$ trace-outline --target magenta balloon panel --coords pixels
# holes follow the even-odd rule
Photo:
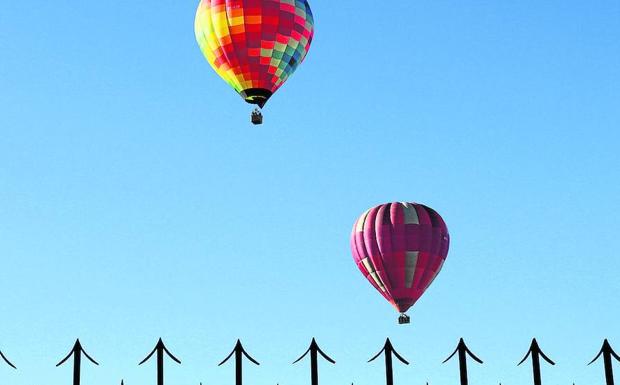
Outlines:
[[[446,224],[438,213],[429,207],[415,203],[396,202],[383,204],[370,209],[360,216],[354,225],[351,237],[351,248],[354,260],[360,270],[368,280],[399,312],[404,313],[417,301],[431,284],[441,269],[447,256],[449,245],[449,234]]]

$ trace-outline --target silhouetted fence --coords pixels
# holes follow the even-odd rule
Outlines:
[[[541,358],[550,365],[556,365],[541,349],[536,339],[534,338],[526,355],[517,365],[524,363],[527,359],[531,357],[534,385],[542,385],[541,366]],[[468,385],[467,362],[468,357],[479,364],[483,364],[482,360],[469,350],[462,337],[458,343],[456,349],[442,362],[445,363],[458,353],[460,382],[461,385]],[[318,361],[319,355],[331,364],[336,364],[335,360],[324,353],[313,338],[309,347],[293,364],[297,363],[310,354],[310,363],[311,385],[319,385]],[[409,365],[408,361],[397,352],[388,337],[381,351],[371,358],[368,362],[372,362],[383,353],[385,358],[386,385],[394,385],[393,364],[393,357],[397,358],[402,364]],[[83,348],[78,338],[71,350],[56,366],[61,366],[73,356],[73,385],[80,385],[81,357],[86,357],[92,364],[99,365]],[[235,360],[235,385],[243,385],[243,356],[256,366],[261,364],[246,352],[240,340],[237,341],[232,351],[218,366],[224,365],[234,354]],[[164,354],[178,364],[182,364],[180,360],[171,353],[160,338],[155,347],[138,365],[141,365],[147,361],[156,353],[157,363],[157,385],[164,385]],[[612,358],[620,362],[620,358],[613,349],[606,338],[600,351],[588,365],[592,364],[602,356],[605,375],[606,385],[614,385]],[[16,366],[0,350],[0,357],[7,365],[16,370]],[[124,385],[123,380],[120,385]]]

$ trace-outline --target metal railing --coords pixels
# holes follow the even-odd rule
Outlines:
[[[551,365],[556,365],[542,350],[534,337],[527,353],[517,366],[523,364],[527,359],[531,358],[534,385],[542,385],[541,366],[541,359]],[[409,362],[396,351],[389,338],[387,338],[383,348],[367,362],[371,363],[383,354],[385,359],[386,385],[394,385],[393,364],[394,357],[403,364],[409,365]],[[447,362],[458,353],[460,382],[461,385],[468,385],[467,363],[468,357],[479,364],[483,364],[483,361],[471,352],[461,337],[456,348],[442,363]],[[56,366],[62,366],[73,356],[73,385],[80,385],[81,360],[82,356],[95,365],[100,365],[83,348],[78,338],[71,350]],[[319,346],[315,339],[313,338],[308,349],[293,364],[298,363],[310,353],[311,385],[319,385],[318,365],[320,356],[329,363],[336,364],[335,360],[328,356]],[[177,364],[181,364],[180,360],[171,353],[160,338],[155,347],[138,365],[142,365],[156,354],[157,364],[157,385],[164,385],[164,359],[166,355]],[[218,366],[224,365],[234,354],[235,360],[235,385],[243,385],[243,357],[256,365],[261,365],[258,361],[251,357],[244,348],[240,340],[237,341],[232,351]],[[602,356],[605,375],[606,385],[614,385],[612,358],[620,362],[620,357],[612,348],[606,338],[600,351],[588,365],[592,364]],[[15,370],[18,368],[0,350],[0,357],[4,363]],[[123,380],[120,385],[124,385]]]

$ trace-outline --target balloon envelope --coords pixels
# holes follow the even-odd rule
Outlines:
[[[313,38],[314,26],[312,13],[307,0],[200,0],[195,19],[195,35],[202,52],[215,71],[249,103],[256,104],[262,107],[276,90],[277,91],[305,58]]]
[[[370,209],[360,216],[354,225],[350,240],[353,257],[359,269],[373,286],[400,312],[404,313],[418,300],[433,281],[441,269],[447,256],[449,245],[449,235],[446,225],[440,215],[429,207],[415,203],[403,203],[397,202],[380,205]]]

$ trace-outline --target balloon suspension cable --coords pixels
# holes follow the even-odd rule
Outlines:
[[[263,123],[263,117],[260,109],[258,107],[254,109],[251,114],[251,122],[255,125],[259,125]]]
[[[409,324],[410,322],[410,317],[404,313],[401,313],[401,314],[398,319],[399,324]]]

